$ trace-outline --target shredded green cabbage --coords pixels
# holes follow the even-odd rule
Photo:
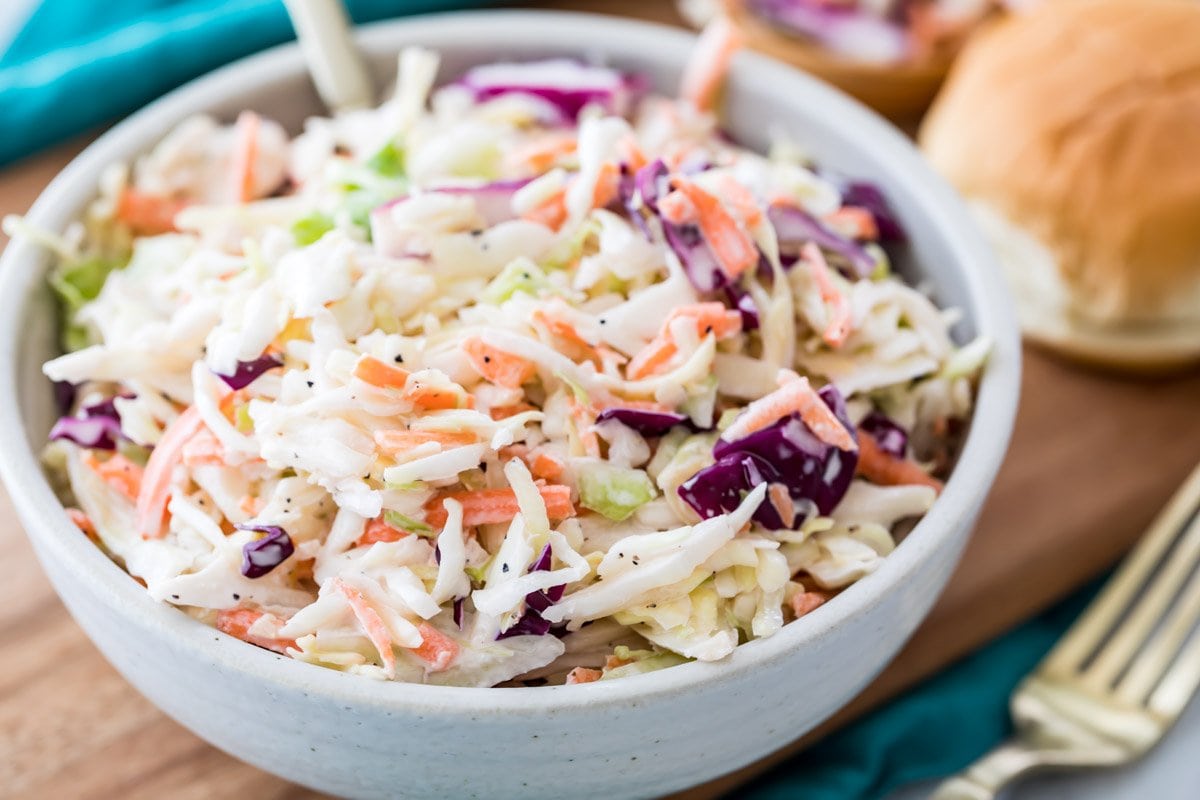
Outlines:
[[[498,305],[509,299],[518,291],[535,296],[552,288],[543,270],[528,257],[520,257],[509,263],[482,291],[481,298],[484,302]]]
[[[636,469],[628,469],[597,463],[581,471],[578,479],[581,503],[586,508],[593,510],[614,521],[623,521],[633,514],[638,508],[656,497],[657,493],[653,483],[644,471]]]

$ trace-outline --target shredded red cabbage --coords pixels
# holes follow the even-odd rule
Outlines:
[[[81,418],[75,417],[61,417],[54,425],[49,434],[49,440],[69,440],[82,447],[105,450],[116,450],[116,441],[121,432],[120,423],[110,417]]]
[[[56,406],[61,415],[68,415],[75,401],[77,390],[76,385],[66,381],[53,381],[53,387]]]
[[[678,495],[704,519],[734,511],[748,491],[762,483],[779,483],[785,487],[793,501],[795,514],[790,527],[798,529],[814,507],[822,515],[830,513],[841,500],[852,481],[857,463],[857,452],[846,452],[820,441],[796,413],[733,442],[719,438],[714,447],[715,463],[699,472],[679,488]],[[844,400],[834,386],[830,385],[819,390],[820,397],[852,434],[855,429],[847,415]],[[753,518],[768,529],[786,528],[785,521],[771,502],[763,502]]]
[[[232,389],[236,391],[249,385],[268,370],[282,366],[284,361],[275,354],[265,354],[249,361],[239,361],[234,372],[229,374],[214,373]]]
[[[473,187],[437,187],[429,190],[445,194],[464,195],[472,197],[479,213],[486,220],[488,227],[517,218],[512,208],[512,198],[515,193],[531,181],[529,179],[493,182]]]
[[[772,204],[768,210],[768,218],[775,229],[782,261],[786,264],[795,262],[803,245],[811,241],[824,250],[840,256],[848,265],[854,278],[866,278],[876,269],[876,259],[859,243],[836,234],[807,212],[795,206],[784,204]]]
[[[675,224],[661,217],[657,205],[659,199],[669,191],[669,170],[660,158],[638,170],[634,177],[634,185],[644,205],[660,219],[665,239],[683,266],[690,281],[698,291],[707,292],[721,288],[729,282],[716,257],[696,224]]]
[[[81,411],[82,417],[62,416],[52,428],[48,438],[54,440],[65,439],[87,448],[106,450],[116,450],[116,441],[122,437],[121,421],[114,402],[115,397],[85,406]],[[130,399],[134,395],[121,395]]]
[[[643,214],[636,199],[637,195],[637,187],[635,177],[628,164],[622,163],[620,169],[620,174],[618,182],[618,200],[633,222],[637,226],[648,241],[653,241],[653,233]]]
[[[235,526],[241,530],[263,532],[265,536],[243,546],[241,573],[251,579],[259,578],[269,573],[294,553],[294,544],[285,530],[281,526],[242,524]]]
[[[608,114],[626,115],[637,98],[649,88],[649,81],[644,75],[624,74],[608,68],[588,66],[576,61],[561,59],[527,64],[495,64],[476,67],[468,71],[458,83],[472,92],[474,99],[478,102],[509,94],[522,94],[536,97],[546,102],[556,115],[556,122],[573,123],[588,104],[598,105]]]
[[[906,233],[881,190],[874,184],[862,181],[846,181],[840,187],[844,204],[863,208],[870,212],[880,233],[880,241],[901,243],[907,240]]]
[[[541,617],[541,612],[561,599],[565,590],[565,584],[552,587],[544,591],[537,591],[527,594],[525,598],[526,610],[522,615],[511,627],[497,635],[496,640],[525,635],[545,635],[551,632],[551,623]],[[535,562],[528,568],[528,573],[550,570],[552,562],[552,552],[550,546],[546,545]]]
[[[908,434],[906,430],[894,420],[880,412],[874,411],[866,416],[859,424],[859,428],[872,435],[881,449],[897,458],[904,458],[907,452]]]
[[[737,283],[730,283],[724,287],[725,295],[731,306],[740,313],[743,331],[756,330],[760,328],[760,320],[757,306],[752,296]]]
[[[515,193],[533,179],[519,179],[517,180],[497,181],[474,186],[444,186],[427,188],[425,192],[469,196],[474,199],[476,208],[488,227],[518,218],[512,208],[512,199]],[[375,208],[372,213],[384,211],[407,201],[411,195],[404,195],[390,200]],[[411,254],[405,253],[403,257],[428,258],[425,254]]]
[[[826,0],[748,0],[747,7],[753,13],[787,32],[813,39],[829,49],[856,58],[873,62],[899,61],[910,53],[909,39],[905,28],[896,22],[864,11],[856,7],[831,3]]]
[[[678,425],[686,425],[695,428],[687,415],[674,412],[662,412],[628,408],[608,408],[603,410],[597,415],[596,422],[600,423],[611,419],[619,422],[645,436],[653,437],[664,435],[672,428]]]

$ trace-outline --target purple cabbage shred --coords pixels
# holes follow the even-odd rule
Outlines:
[[[778,483],[785,487],[793,503],[793,517],[790,521],[783,518],[773,503],[767,500],[756,510],[753,519],[769,529],[798,528],[813,509],[823,515],[829,514],[844,496],[854,476],[859,454],[840,450],[819,440],[796,413],[735,441],[718,439],[713,451],[715,463],[699,472],[677,489],[679,496],[704,519],[728,513],[737,508],[745,494],[762,483]],[[835,387],[829,385],[818,391],[820,397],[852,434],[855,429],[848,417],[843,399]]]
[[[500,640],[516,636],[529,635],[542,636],[551,632],[551,623],[541,617],[541,612],[561,599],[565,590],[565,585],[558,585],[543,591],[537,591],[527,594],[525,598],[526,608],[521,617],[508,629],[499,633],[495,639]],[[546,545],[535,562],[529,567],[528,572],[549,571],[552,563],[552,554],[550,546]]]
[[[269,573],[294,553],[294,545],[290,537],[282,527],[270,525],[242,524],[235,527],[241,530],[261,532],[266,535],[244,545],[241,572],[245,577],[253,579],[262,577]]]
[[[284,365],[282,359],[273,354],[265,354],[250,361],[238,361],[235,371],[231,374],[214,373],[232,389],[236,391],[246,387],[252,383],[263,374],[271,369]]]
[[[644,436],[653,437],[665,435],[670,429],[678,425],[685,425],[695,429],[688,416],[680,413],[651,411],[642,409],[624,408],[607,408],[600,412],[596,419],[597,424],[609,420],[615,420],[638,432]]]
[[[860,421],[859,428],[870,434],[876,441],[881,449],[897,458],[905,458],[907,450],[908,433],[901,425],[881,412],[873,411]]]

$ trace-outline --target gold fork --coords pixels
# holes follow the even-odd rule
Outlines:
[[[1200,683],[1200,633],[1194,634],[1200,615],[1200,469],[1196,468],[1095,600],[1032,674],[1026,677],[1010,700],[1017,735],[941,785],[932,800],[991,800],[1004,787],[1024,775],[1041,769],[1115,766],[1136,760],[1156,744],[1180,715]]]

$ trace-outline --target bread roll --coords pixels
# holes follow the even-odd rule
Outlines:
[[[1056,0],[990,25],[967,44],[920,130],[920,144],[931,161],[971,201],[1009,276],[1027,336],[1080,359],[1124,368],[1157,371],[1200,359],[1200,4],[1189,0]]]

